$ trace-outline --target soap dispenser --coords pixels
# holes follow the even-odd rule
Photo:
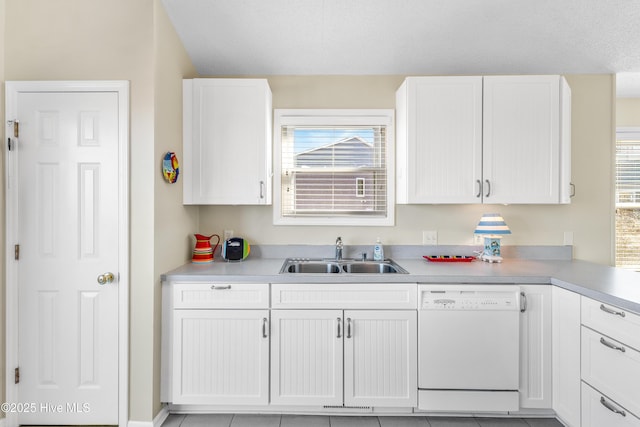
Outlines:
[[[384,251],[383,246],[379,237],[378,237],[374,246],[373,253],[373,257],[374,261],[382,261],[384,258]]]

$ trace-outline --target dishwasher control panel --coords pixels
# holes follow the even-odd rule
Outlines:
[[[484,289],[480,290],[448,289],[444,288],[436,289],[425,289],[421,287],[420,292],[420,310],[497,310],[501,311],[506,310],[520,310],[520,295],[518,287],[508,286],[512,289]]]

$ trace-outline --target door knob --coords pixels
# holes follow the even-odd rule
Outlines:
[[[101,285],[103,285],[114,282],[114,274],[110,272],[107,272],[97,277],[97,282]]]

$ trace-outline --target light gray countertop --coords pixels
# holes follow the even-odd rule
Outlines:
[[[552,284],[594,299],[635,312],[640,314],[640,273],[578,260],[506,259],[501,263],[492,264],[478,261],[467,263],[433,263],[418,257],[402,258],[402,253],[397,250],[397,256],[393,256],[394,260],[410,274],[278,274],[286,257],[263,258],[251,257],[241,262],[228,262],[217,259],[211,264],[186,264],[161,276],[163,281],[171,281],[253,283],[426,283],[463,283],[476,284],[483,283]]]

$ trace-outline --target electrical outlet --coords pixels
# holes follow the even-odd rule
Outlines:
[[[484,240],[483,236],[478,234],[474,234],[474,245],[483,245],[484,241]]]
[[[225,240],[225,241],[233,237],[234,237],[234,231],[232,230],[224,230],[223,237],[224,235],[223,240]]]
[[[432,230],[428,231],[423,230],[422,233],[422,237],[423,245],[436,245],[438,244],[437,231]]]
[[[566,246],[572,246],[573,244],[574,237],[574,233],[570,231],[565,231],[564,233],[563,244]]]

